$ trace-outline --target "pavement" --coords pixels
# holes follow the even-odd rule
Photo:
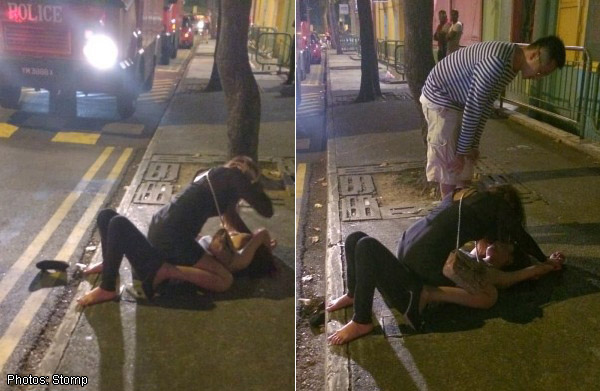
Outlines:
[[[210,294],[182,284],[169,287],[168,293],[150,302],[139,300],[126,291],[119,302],[105,303],[80,311],[71,303],[54,339],[37,371],[41,375],[86,376],[86,390],[217,390],[234,389],[257,390],[291,390],[294,386],[294,210],[293,196],[294,120],[294,101],[279,94],[285,75],[257,71],[255,76],[260,87],[262,107],[258,160],[262,169],[271,179],[268,193],[274,201],[275,213],[271,219],[263,219],[249,208],[242,207],[242,216],[251,228],[267,227],[279,241],[275,254],[280,261],[278,276],[258,279],[238,278],[230,291],[222,294]],[[184,76],[130,183],[125,183],[126,190],[118,211],[130,218],[144,233],[152,214],[167,200],[191,179],[196,170],[221,164],[226,160],[227,140],[225,100],[222,92],[205,93],[201,90],[207,84],[213,64],[214,41],[199,44],[191,54]],[[131,272],[127,261],[122,263],[121,284],[131,283]],[[97,282],[90,278],[81,283],[77,297]],[[216,218],[207,223],[206,232],[214,232],[219,224]]]
[[[593,390],[600,379],[600,323],[596,315],[600,312],[600,210],[597,205],[600,194],[600,150],[599,145],[507,109],[508,118],[489,119],[481,143],[482,158],[477,168],[478,180],[485,182],[511,183],[520,191],[525,203],[529,231],[546,253],[561,249],[568,257],[565,270],[533,282],[524,283],[502,293],[497,306],[487,311],[443,305],[427,310],[425,332],[411,335],[398,311],[389,309],[377,294],[374,305],[374,319],[379,324],[374,333],[341,347],[326,347],[326,390]],[[352,231],[361,230],[380,240],[393,251],[403,231],[435,206],[435,202],[420,195],[409,197],[398,187],[408,176],[423,172],[426,150],[420,134],[418,113],[406,84],[380,84],[387,100],[357,104],[351,102],[358,94],[360,79],[360,63],[353,53],[339,55],[328,51],[327,87],[328,225],[328,247],[326,259],[327,299],[345,293],[343,239]],[[327,315],[327,334],[347,323],[353,312],[349,309]],[[365,184],[353,190],[348,185],[349,176]],[[390,176],[398,180],[389,187]]]

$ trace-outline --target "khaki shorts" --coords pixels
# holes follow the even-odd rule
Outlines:
[[[454,160],[457,144],[458,136],[462,121],[462,112],[436,105],[428,100],[422,95],[420,98],[424,115],[428,125],[427,146],[427,159],[426,174],[427,180],[450,185],[459,185],[472,179],[474,171],[474,165],[472,159],[465,159],[465,163],[462,172],[450,172],[448,169],[449,164]]]

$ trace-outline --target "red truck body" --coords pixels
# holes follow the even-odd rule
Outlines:
[[[170,59],[176,58],[180,39],[180,32],[184,13],[183,10],[184,0],[168,0],[163,9],[163,15],[162,20],[164,33],[166,40],[163,44],[162,51],[163,49],[163,55],[161,59],[161,64],[167,65]]]
[[[141,91],[151,89],[157,60],[160,53],[160,39],[163,26],[161,22],[164,0],[41,0],[0,0],[0,92],[0,105],[11,107],[18,106],[21,86],[50,90],[50,107],[76,113],[75,91],[90,93],[105,93],[117,96],[117,105],[122,118],[134,113],[137,97]]]

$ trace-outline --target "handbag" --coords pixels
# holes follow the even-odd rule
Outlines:
[[[227,229],[226,229],[224,220],[219,207],[215,191],[210,180],[210,169],[206,175],[207,180],[215,205],[218,214],[220,219],[221,226],[212,237],[210,245],[211,252],[215,255],[215,258],[225,266],[229,266],[233,260],[234,256],[237,252],[232,239]]]
[[[461,222],[462,202],[465,192],[460,197],[459,205],[457,235],[456,248],[450,253],[443,267],[443,274],[454,282],[458,286],[466,290],[472,295],[484,287],[484,279],[486,271],[486,266],[478,258],[474,258],[464,251],[460,249],[460,232]]]

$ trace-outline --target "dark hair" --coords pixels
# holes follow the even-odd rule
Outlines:
[[[546,52],[548,57],[548,61],[554,60],[556,64],[559,69],[563,67],[565,63],[566,55],[565,46],[562,40],[557,36],[552,35],[544,37],[538,39],[529,45],[527,49],[540,49]]]
[[[230,168],[237,167],[239,168],[239,164],[245,165],[257,175],[260,175],[259,167],[253,159],[247,156],[239,155],[234,157],[226,163],[225,162],[224,166]]]
[[[458,15],[457,16],[459,15],[459,11],[455,9],[452,9],[451,11],[451,15],[454,14]]]

